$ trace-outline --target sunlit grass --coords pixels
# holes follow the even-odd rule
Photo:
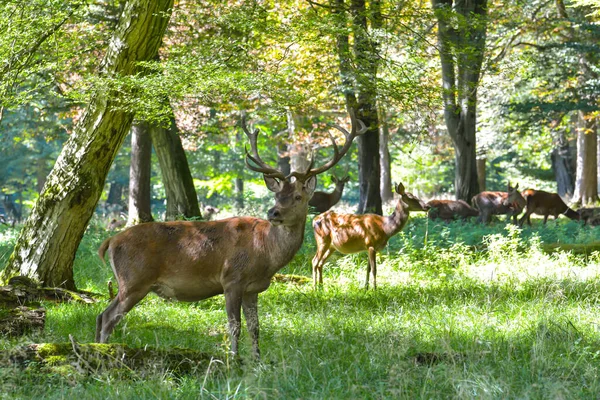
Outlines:
[[[463,223],[435,224],[417,215],[378,257],[378,290],[364,290],[366,254],[332,257],[324,269],[324,287],[315,290],[311,284],[275,283],[259,297],[262,363],[252,362],[250,341],[244,328],[240,345],[243,365],[230,364],[227,354],[227,319],[222,295],[197,303],[167,302],[153,295],[146,297],[121,323],[110,340],[134,347],[191,348],[213,355],[218,360],[207,370],[179,377],[168,370],[119,378],[107,373],[99,376],[46,374],[0,367],[1,392],[15,398],[60,398],[78,396],[85,398],[401,398],[595,398],[600,391],[600,254],[574,255],[567,252],[545,253],[542,243],[597,241],[598,229],[563,221],[521,230],[499,221],[490,226]],[[71,334],[80,342],[90,342],[94,339],[95,319],[109,300],[94,305],[48,304],[46,331],[18,339],[0,338],[0,348],[5,349],[29,342],[65,342]],[[107,234],[98,228],[87,233],[76,257],[75,274],[78,287],[107,295],[106,281],[113,276],[109,266],[101,262],[95,252]],[[309,223],[303,249],[282,272],[311,276],[311,260],[316,248]],[[0,260],[6,260],[12,237],[0,243]]]

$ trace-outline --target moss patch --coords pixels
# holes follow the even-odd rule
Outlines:
[[[73,342],[71,343],[53,343],[31,344],[0,352],[0,367],[32,368],[53,371],[58,367],[70,372],[72,367],[84,374],[133,372],[137,374],[145,372],[169,371],[179,374],[191,373],[206,368],[214,357],[207,354],[188,349],[171,349],[167,350],[151,348],[132,348],[122,344],[81,344]]]

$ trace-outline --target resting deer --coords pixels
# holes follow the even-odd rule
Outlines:
[[[427,204],[430,208],[428,214],[429,219],[434,220],[439,218],[446,222],[450,222],[459,219],[465,220],[470,217],[479,217],[479,212],[470,206],[463,200],[430,200]]]
[[[312,261],[314,285],[323,284],[322,271],[324,264],[330,255],[336,250],[343,254],[347,254],[368,251],[369,262],[367,268],[366,283],[364,287],[368,288],[369,282],[369,276],[371,272],[373,279],[373,287],[376,288],[376,253],[386,246],[389,239],[402,230],[408,219],[410,211],[427,211],[429,207],[415,196],[406,192],[404,187],[401,183],[396,186],[396,191],[400,196],[394,212],[389,216],[385,217],[375,214],[356,215],[352,214],[337,214],[331,210],[319,215],[312,221],[317,245],[317,251]]]
[[[581,220],[581,215],[567,206],[558,194],[546,192],[540,190],[528,189],[523,191],[523,195],[526,199],[526,211],[519,221],[519,225],[522,226],[526,220],[531,227],[531,222],[530,215],[535,213],[536,214],[544,216],[543,224],[546,224],[549,215],[553,215],[556,220],[560,214],[564,214],[571,219],[576,220]]]
[[[518,190],[518,183],[514,188],[508,182],[507,192],[494,192],[488,191],[482,192],[474,196],[471,202],[473,207],[478,210],[480,214],[478,220],[479,222],[488,223],[493,215],[508,214],[507,222],[512,217],[514,225],[517,223],[517,217],[522,211],[526,203],[525,199]]]
[[[319,191],[315,192],[309,202],[309,206],[314,208],[315,211],[319,213],[325,212],[338,203],[341,198],[345,184],[349,181],[350,177],[349,176],[339,179],[335,176],[332,176],[332,180],[336,185],[334,190],[332,193],[328,193]]]
[[[309,200],[316,186],[316,176],[333,167],[349,149],[355,136],[363,133],[367,128],[360,120],[361,129],[357,130],[355,117],[351,111],[352,132],[335,125],[347,138],[340,151],[332,137],[334,157],[321,167],[313,168],[313,160],[305,172],[293,172],[286,176],[281,171],[266,164],[258,154],[257,143],[258,129],[250,133],[243,117],[241,126],[250,140],[252,155],[246,150],[246,164],[249,169],[263,174],[267,188],[275,194],[275,204],[268,212],[268,220],[251,217],[236,217],[214,221],[180,221],[147,223],[134,226],[104,241],[98,250],[101,258],[107,253],[118,283],[118,295],[97,318],[96,341],[104,344],[120,319],[151,291],[162,297],[185,301],[197,301],[221,294],[225,296],[232,353],[237,354],[241,323],[241,308],[244,313],[248,330],[252,339],[254,356],[259,357],[259,327],[257,307],[258,295],[269,287],[272,276],[289,262],[302,245]]]

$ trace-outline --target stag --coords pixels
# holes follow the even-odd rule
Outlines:
[[[533,214],[544,215],[543,224],[545,225],[549,216],[553,214],[555,221],[561,213],[573,220],[581,220],[581,215],[567,206],[557,193],[551,193],[540,190],[528,189],[523,191],[523,195],[526,199],[526,209],[524,214],[519,221],[519,225],[522,226],[526,220],[528,225],[532,225],[530,217]]]
[[[487,191],[479,193],[472,198],[471,203],[475,209],[479,210],[479,216],[478,221],[484,223],[488,223],[493,215],[508,214],[507,222],[512,217],[514,225],[517,223],[517,217],[522,211],[526,203],[525,199],[518,190],[518,183],[514,188],[508,182],[507,192],[495,192]]]
[[[162,297],[185,301],[198,301],[224,293],[230,338],[230,352],[237,354],[241,323],[242,308],[253,345],[253,354],[259,358],[258,294],[269,287],[272,276],[289,262],[302,245],[309,200],[315,188],[317,175],[329,170],[346,154],[356,136],[365,132],[367,127],[350,112],[352,128],[350,132],[337,125],[332,125],[345,135],[345,143],[340,151],[332,136],[334,157],[322,166],[313,169],[313,159],[305,172],[293,172],[286,176],[279,170],[270,166],[261,159],[257,147],[258,130],[249,131],[242,117],[242,129],[249,138],[252,154],[246,150],[246,165],[250,170],[262,173],[267,188],[275,194],[275,205],[268,211],[267,220],[251,217],[236,217],[214,221],[187,221],[153,222],[134,226],[104,241],[98,250],[102,260],[107,253],[118,283],[118,295],[97,318],[96,341],[106,343],[116,324],[151,291]],[[362,127],[357,130],[357,121]]]
[[[314,285],[323,284],[322,271],[324,264],[334,250],[346,254],[368,251],[369,262],[367,268],[365,289],[369,287],[369,275],[372,274],[373,280],[373,286],[376,290],[376,276],[377,272],[376,261],[376,253],[385,247],[390,238],[402,230],[408,219],[410,211],[426,211],[430,208],[422,201],[412,194],[405,191],[404,185],[401,183],[396,186],[396,192],[400,195],[394,212],[389,216],[385,217],[375,214],[356,215],[352,214],[338,214],[332,211],[328,211],[315,217],[313,221],[313,226],[317,247],[317,251],[312,261]]]
[[[331,180],[335,183],[335,188],[333,192],[329,193],[318,191],[315,192],[309,202],[309,206],[314,208],[317,213],[322,213],[328,210],[336,204],[338,203],[341,198],[345,184],[349,181],[350,177],[348,176],[342,178],[338,178],[334,175]]]

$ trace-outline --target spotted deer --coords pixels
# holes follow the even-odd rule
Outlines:
[[[317,250],[312,262],[314,285],[322,284],[322,268],[335,249],[342,254],[348,254],[368,251],[368,261],[365,288],[369,287],[369,275],[372,274],[374,289],[377,285],[376,280],[377,271],[376,260],[376,253],[385,247],[390,238],[402,230],[408,219],[410,211],[426,211],[430,208],[422,201],[410,193],[406,192],[401,182],[395,189],[399,197],[395,210],[391,215],[386,217],[375,214],[365,214],[361,215],[349,214],[338,214],[332,211],[328,211],[315,217],[313,221],[313,227],[317,246]]]

